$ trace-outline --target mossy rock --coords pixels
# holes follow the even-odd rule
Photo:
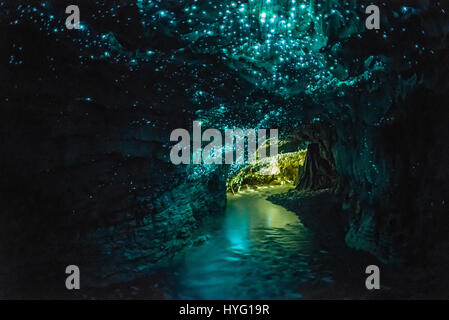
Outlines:
[[[276,185],[284,183],[294,183],[297,177],[299,170],[304,164],[306,153],[305,149],[300,151],[282,154],[276,155],[278,156],[269,157],[247,165],[235,175],[228,179],[227,184],[227,191],[235,193],[241,189],[266,185]],[[273,171],[273,174],[261,174],[262,171],[268,172]]]

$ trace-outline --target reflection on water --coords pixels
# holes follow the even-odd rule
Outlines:
[[[187,249],[172,264],[176,278],[176,287],[177,298],[190,299],[294,299],[301,298],[299,287],[306,283],[332,282],[331,273],[323,271],[322,258],[327,253],[318,248],[310,231],[304,227],[295,214],[266,200],[269,195],[281,192],[287,192],[288,186],[263,188],[256,192],[247,191],[236,195],[229,195],[225,216],[215,217],[213,222],[201,227],[201,232],[210,236],[209,240],[198,246]]]

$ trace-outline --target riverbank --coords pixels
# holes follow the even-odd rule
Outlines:
[[[203,236],[204,241],[182,250],[153,268],[152,272],[137,278],[132,281],[102,288],[87,289],[84,298],[135,298],[152,299],[156,298],[169,299],[302,299],[309,296],[308,287],[328,288],[334,285],[333,272],[328,267],[329,252],[320,246],[312,232],[306,228],[294,213],[267,200],[271,195],[288,192],[292,185],[262,187],[243,191],[235,195],[229,194],[225,215],[205,219],[196,231],[196,235]]]
[[[338,199],[328,190],[322,190],[310,192],[305,192],[292,189],[287,192],[271,195],[268,200],[296,213],[305,226],[311,230],[321,246],[325,247],[329,251],[330,263],[328,267],[334,271],[336,286],[327,288],[318,286],[312,286],[304,290],[309,294],[304,296],[305,299],[320,299],[324,298],[331,299],[447,299],[447,292],[448,282],[446,272],[448,263],[445,253],[448,247],[444,243],[434,248],[428,255],[428,259],[407,264],[387,265],[382,263],[376,258],[368,253],[350,248],[344,242],[344,228],[342,224],[343,218],[340,213]],[[381,274],[381,290],[368,291],[364,285],[366,277],[365,267],[372,264],[379,266]]]
[[[369,299],[408,298],[420,295],[415,285],[409,285],[399,269],[381,263],[370,254],[347,248],[338,220],[338,212],[334,196],[327,190],[310,193],[297,192],[291,185],[261,187],[243,191],[235,195],[229,194],[226,212],[222,215],[206,218],[195,231],[195,238],[202,240],[166,259],[146,273],[138,276],[133,280],[101,288],[88,288],[81,290],[79,298],[136,299]],[[381,272],[381,290],[368,291],[365,286],[365,268],[370,264],[379,265]]]

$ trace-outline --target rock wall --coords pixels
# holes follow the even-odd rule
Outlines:
[[[447,63],[439,64],[437,60],[448,61],[448,22],[441,19],[444,8],[426,1],[421,1],[408,7],[393,3],[382,21],[383,29],[395,30],[383,37],[392,39],[383,44],[372,37],[373,46],[364,46],[374,56],[365,60],[365,66],[377,60],[386,66],[384,75],[364,86],[364,90],[352,95],[347,101],[353,108],[352,115],[336,126],[338,139],[333,148],[335,162],[340,181],[338,191],[343,197],[343,216],[347,222],[346,241],[349,246],[369,251],[385,261],[411,260],[432,250],[435,241],[443,236],[448,222],[444,213],[446,188],[444,181],[448,175],[446,160],[449,150],[444,141],[448,127],[447,92],[448,74]],[[441,65],[437,71],[432,65]]]
[[[84,43],[93,44],[86,34],[47,32],[41,29],[53,22],[63,26],[65,6],[59,3],[46,7],[38,6],[35,14],[30,4],[7,7],[1,10],[0,90],[1,108],[0,207],[0,297],[41,297],[43,287],[50,297],[52,292],[64,289],[65,267],[70,264],[78,265],[82,271],[83,286],[99,285],[146,270],[155,262],[191,243],[192,232],[204,216],[223,213],[226,203],[225,178],[219,167],[211,168],[201,176],[190,175],[191,167],[172,165],[169,158],[170,132],[177,127],[189,128],[195,116],[193,111],[185,112],[184,108],[189,99],[181,85],[175,93],[166,87],[173,82],[173,73],[167,72],[155,82],[155,66],[152,62],[133,72],[133,66],[125,62],[108,63],[100,59],[86,59]],[[45,23],[35,23],[33,15],[45,14]],[[137,31],[132,23],[124,32]],[[17,18],[21,23],[13,24]]]
[[[445,211],[447,200],[446,180],[448,175],[446,160],[449,152],[445,139],[448,126],[448,62],[449,54],[447,8],[445,4],[426,1],[412,1],[406,4],[399,1],[392,1],[387,4],[374,1],[381,9],[381,29],[377,31],[365,31],[360,33],[350,20],[331,25],[339,30],[335,33],[330,26],[322,29],[326,45],[322,50],[338,60],[340,65],[332,71],[336,77],[330,86],[319,87],[309,101],[305,99],[296,114],[303,122],[294,134],[302,141],[308,141],[319,146],[319,157],[335,168],[336,181],[333,185],[334,192],[341,200],[341,208],[333,214],[339,215],[343,225],[346,243],[351,247],[372,253],[385,262],[412,261],[435,249],[438,241],[447,241],[446,232],[447,221]],[[319,179],[314,183],[310,172],[298,185],[303,189],[321,188]],[[335,9],[333,17],[344,16],[342,7],[336,4],[329,4]]]
[[[98,103],[74,102],[62,101],[58,104],[46,105],[48,97],[37,96],[32,99],[25,97],[22,91],[17,91],[17,95],[9,95],[9,104],[2,109],[2,128],[5,132],[2,147],[2,163],[1,203],[4,210],[1,216],[1,256],[2,261],[0,281],[4,288],[15,288],[22,293],[27,291],[19,286],[41,281],[46,283],[58,280],[63,276],[65,265],[76,264],[83,270],[83,284],[87,286],[93,283],[98,285],[147,270],[153,263],[190,243],[190,236],[203,216],[222,213],[226,204],[225,179],[219,168],[198,179],[187,179],[187,168],[172,166],[167,158],[169,150],[162,147],[169,135],[157,129],[129,125],[137,116],[114,110]],[[57,99],[60,95],[56,90],[51,97]],[[12,291],[4,292],[10,298]]]

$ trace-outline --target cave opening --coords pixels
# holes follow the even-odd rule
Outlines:
[[[265,188],[270,186],[289,185],[300,191],[312,191],[335,188],[337,185],[337,176],[335,163],[330,144],[322,133],[320,137],[325,140],[304,140],[305,134],[296,134],[292,140],[281,141],[279,154],[264,158],[260,160],[248,162],[228,177],[226,181],[226,191],[230,193],[234,194],[247,189],[254,191],[260,188]],[[315,133],[320,131],[310,131],[306,138],[310,139],[310,132]]]
[[[304,163],[306,156],[306,149],[297,151],[282,153],[272,156],[247,164],[236,173],[227,179],[226,186],[227,191],[233,194],[237,193],[243,189],[252,189],[256,190],[260,187],[289,184],[294,185],[298,178],[299,173]]]

